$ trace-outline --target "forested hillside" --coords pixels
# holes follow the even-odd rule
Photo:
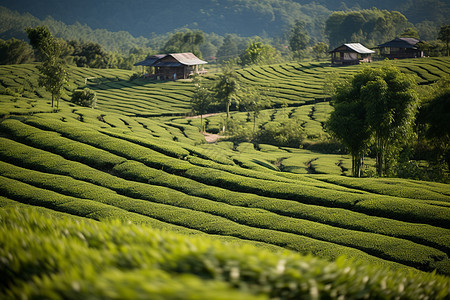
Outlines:
[[[333,1],[329,0],[314,1],[308,0],[285,0],[281,1],[271,0],[258,1],[246,0],[198,0],[194,1],[174,0],[160,2],[139,0],[130,2],[126,1],[111,1],[103,0],[95,2],[95,7],[89,0],[69,1],[48,0],[43,3],[30,0],[19,0],[15,1],[1,0],[0,5],[16,10],[22,13],[30,13],[38,18],[43,19],[50,15],[57,20],[70,24],[79,23],[86,24],[94,29],[106,29],[110,31],[126,31],[135,36],[150,37],[151,33],[162,34],[178,28],[186,27],[192,29],[199,29],[209,33],[213,32],[222,35],[226,33],[234,33],[242,36],[265,35],[272,37],[283,34],[289,26],[298,19],[304,22],[310,35],[319,40],[323,40],[323,24],[332,11],[337,10],[360,9],[368,9],[375,7],[391,11],[396,10],[403,14],[414,24],[425,22],[431,22],[437,25],[448,23],[450,8],[447,1],[437,0],[389,1],[383,0],[372,1],[360,0]]]
[[[209,33],[214,32],[221,35],[228,33],[235,33],[243,36],[262,35],[281,35],[286,28],[298,18],[306,23],[309,31],[315,36],[319,36],[322,30],[321,26],[331,11],[320,5],[310,4],[301,5],[292,1],[278,1],[268,0],[262,1],[208,0],[192,1],[174,0],[161,2],[157,1],[96,1],[94,9],[91,1],[83,0],[74,2],[70,1],[46,1],[45,4],[25,0],[13,3],[9,1],[0,1],[0,5],[22,12],[28,12],[40,18],[44,18],[49,15],[68,24],[78,22],[86,24],[95,29],[104,28],[113,31],[125,30],[136,36],[149,37],[152,32],[160,34],[179,28],[187,27],[193,29],[199,29]]]

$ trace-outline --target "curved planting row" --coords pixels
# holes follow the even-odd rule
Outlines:
[[[218,243],[204,236],[187,236],[121,222],[95,222],[66,216],[43,209],[33,210],[23,205],[15,205],[19,207],[0,210],[0,235],[4,244],[0,251],[2,269],[5,270],[0,286],[0,298],[41,298],[56,297],[78,299],[91,298],[144,299],[226,299],[247,300],[283,298],[294,299],[305,297],[324,298],[350,298],[385,299],[389,298],[422,299],[446,299],[450,293],[448,278],[434,274],[409,273],[401,270],[389,271],[376,266],[351,263],[341,258],[333,262],[287,253],[271,252],[232,241],[228,243]],[[12,201],[0,197],[0,205],[8,205]]]
[[[95,197],[87,194],[90,189],[100,202],[108,201],[109,206],[128,205],[125,210],[144,214],[165,222],[210,233],[229,235],[276,245],[281,245],[304,252],[309,251],[329,258],[344,252],[350,256],[376,260],[371,255],[426,270],[437,269],[445,274],[448,261],[445,234],[448,229],[444,229],[448,223],[448,212],[431,205],[407,198],[391,197],[345,188],[315,180],[303,180],[299,178],[285,178],[273,175],[272,179],[261,179],[249,173],[245,176],[238,175],[232,170],[205,167],[201,159],[182,154],[180,159],[126,140],[107,135],[89,127],[83,128],[59,121],[51,121],[47,119],[33,118],[28,121],[31,126],[18,121],[6,120],[2,123],[2,131],[10,137],[33,147],[3,139],[1,156],[3,160],[17,166],[3,164],[1,168],[6,177],[35,187],[83,199]],[[53,179],[34,172],[39,171],[68,175],[76,180],[86,181],[95,185],[82,189],[80,184],[66,184],[64,179]],[[16,184],[4,184],[9,198],[16,200],[25,199],[28,204],[33,202],[11,186]],[[100,186],[130,199],[114,200],[119,198],[95,191],[95,186]],[[373,225],[364,226],[362,221],[356,226],[346,218],[347,213],[361,220],[374,220]],[[379,229],[375,226],[381,215],[391,217],[385,220],[388,224]],[[30,173],[17,169],[19,165],[37,170]],[[430,223],[422,233],[418,223]],[[385,233],[390,228],[404,228]],[[398,226],[393,226],[388,222],[398,222]],[[305,207],[310,207],[309,213],[305,213]],[[406,219],[417,223],[405,223]],[[408,236],[406,228],[412,232]],[[322,216],[316,214],[322,210]],[[337,212],[343,215],[338,218]],[[417,230],[411,231],[417,225]]]

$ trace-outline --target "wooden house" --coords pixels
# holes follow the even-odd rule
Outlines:
[[[201,71],[198,67],[207,63],[207,62],[202,60],[197,57],[192,53],[174,53],[170,54],[162,54],[154,55],[149,57],[145,60],[141,62],[136,63],[135,66],[153,67],[154,71],[151,77],[161,80],[167,80],[186,79],[190,76],[196,74],[203,74],[207,72],[203,69]]]
[[[420,41],[414,38],[395,38],[395,39],[377,46],[380,50],[380,55],[386,58],[393,59],[411,58],[424,57],[423,52],[419,47],[419,43]]]
[[[349,44],[344,44],[340,46],[329,52],[331,55],[331,61],[333,65],[347,65],[358,64],[361,62],[372,62],[372,58],[371,55],[376,52],[369,49],[359,43],[347,43]]]

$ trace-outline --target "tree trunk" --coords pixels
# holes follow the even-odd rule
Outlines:
[[[360,154],[352,154],[352,176],[355,177],[361,177],[361,170],[362,158]]]
[[[201,118],[201,126],[200,130],[201,128],[200,132],[204,132],[203,127],[203,118],[202,114],[200,114]]]
[[[377,146],[376,144],[377,150],[377,157],[376,161],[377,167],[377,173],[380,178],[383,174],[384,158],[384,143],[382,139],[381,138],[377,138]]]
[[[223,133],[225,133],[227,125],[228,125],[229,115],[229,108],[231,103],[229,102],[231,101],[227,101],[226,110],[226,119],[225,123],[223,127]]]

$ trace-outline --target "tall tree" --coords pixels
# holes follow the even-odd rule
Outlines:
[[[40,72],[38,83],[51,93],[52,97],[52,107],[54,107],[54,102],[56,99],[56,108],[59,109],[59,100],[61,96],[63,86],[67,83],[68,75],[64,61],[61,57],[64,51],[64,46],[62,42],[54,38],[46,27],[42,26],[39,26],[35,28],[27,28],[26,31],[30,40],[31,45],[36,49],[43,63],[37,67]]]
[[[398,153],[404,143],[413,136],[413,126],[418,107],[419,99],[415,89],[416,82],[412,76],[400,72],[399,69],[392,65],[387,65],[377,69],[367,69],[362,72],[359,79],[362,84],[360,92],[360,96],[365,101],[367,112],[367,120],[370,125],[374,137],[375,143],[377,162],[377,171],[379,176],[388,174],[392,165],[396,162]]]
[[[224,104],[226,107],[226,123],[223,128],[223,132],[226,131],[229,120],[229,115],[230,107],[233,102],[238,103],[239,101],[238,94],[240,87],[237,76],[236,72],[230,68],[225,68],[223,73],[218,76],[218,81],[214,87],[215,95],[218,100],[218,102]]]
[[[415,82],[413,77],[402,73],[395,67],[390,64],[377,69],[367,68],[352,77],[340,87],[337,88],[334,97],[336,105],[335,110],[331,115],[327,126],[332,132],[349,150],[353,157],[354,165],[354,175],[358,177],[358,157],[369,145],[370,138],[374,143],[376,151],[377,170],[378,176],[387,175],[392,164],[396,161],[398,153],[402,146],[413,134],[413,127],[418,105],[418,96],[415,90]]]
[[[304,28],[305,24],[301,21],[297,20],[290,30],[289,39],[289,44],[291,51],[296,51],[305,49],[309,43],[310,38]]]
[[[449,56],[450,54],[449,44],[450,42],[450,25],[445,25],[441,27],[438,34],[438,39],[446,43],[447,56]]]
[[[256,130],[256,120],[261,110],[269,105],[264,95],[259,91],[253,88],[248,87],[244,89],[240,96],[240,104],[249,114],[252,113],[253,115],[253,134]]]
[[[241,66],[246,66],[256,64],[267,64],[276,61],[279,55],[276,49],[271,46],[260,41],[252,41],[239,57]]]
[[[360,178],[363,159],[368,147],[371,136],[369,125],[367,121],[366,110],[363,99],[358,95],[360,88],[356,81],[349,81],[342,85],[338,85],[333,96],[333,104],[335,109],[331,114],[326,126],[332,135],[343,143],[350,153],[352,157],[352,175]]]
[[[162,50],[165,53],[191,52],[200,58],[202,55],[199,46],[205,42],[205,37],[203,32],[199,30],[193,31],[187,30],[182,32],[178,32],[172,35],[168,41],[167,41]]]
[[[0,64],[16,64],[29,63],[34,60],[33,50],[27,42],[19,40],[13,38],[6,41],[0,39]]]
[[[203,114],[207,113],[208,109],[212,102],[213,94],[211,90],[202,83],[200,77],[196,76],[193,81],[195,88],[194,93],[191,100],[191,105],[193,112],[200,115],[201,122],[200,127],[200,131],[204,133],[203,120]]]
[[[230,34],[227,34],[224,39],[223,43],[218,50],[217,55],[219,62],[228,61],[238,56],[239,53],[237,41],[235,36]]]
[[[289,33],[289,45],[290,49],[293,53],[293,57],[299,59],[297,58],[301,58],[301,52],[308,46],[310,38],[304,28],[305,24],[300,21],[298,19],[292,27]]]
[[[424,129],[424,136],[422,141],[429,141],[433,160],[437,163],[440,169],[450,170],[450,87],[450,76],[447,76],[438,81],[437,83],[430,87],[430,99],[421,103],[419,114],[419,120]]]

